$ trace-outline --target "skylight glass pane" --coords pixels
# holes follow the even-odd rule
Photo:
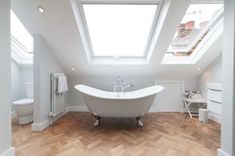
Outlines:
[[[146,46],[147,46],[149,34],[152,26],[157,6],[158,5],[124,5],[100,4],[84,4],[83,6],[86,20],[87,24],[94,56],[109,56],[113,57],[126,56],[130,56],[137,57],[144,56]]]
[[[21,48],[26,52],[32,52],[33,50],[33,38],[30,34],[26,29],[19,19],[17,17],[13,11],[11,11],[11,32],[12,40]]]
[[[211,24],[214,19],[218,14],[221,9],[223,8],[223,4],[191,4],[187,10],[187,11],[183,19],[178,27],[173,39],[167,51],[168,52],[191,54],[194,49],[200,41],[206,35],[209,30],[207,27]]]

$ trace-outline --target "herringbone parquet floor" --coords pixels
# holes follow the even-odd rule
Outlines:
[[[190,119],[187,115],[179,113],[148,113],[143,119],[145,125],[142,129],[135,126],[136,123],[134,119],[102,119],[99,127],[93,127],[94,118],[88,113],[68,113],[53,125],[42,132],[31,132],[31,124],[25,125],[17,125],[13,119],[13,138],[12,136],[13,145],[16,149],[16,156],[52,156],[56,155],[61,156],[85,156],[89,155],[94,156],[173,156],[216,156],[216,151],[220,143],[220,126],[214,122],[210,121],[206,124],[202,124],[195,119]]]

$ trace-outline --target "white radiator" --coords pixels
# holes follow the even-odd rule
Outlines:
[[[51,120],[54,120],[54,121],[60,117],[65,111],[65,92],[59,93],[58,90],[59,81],[59,77],[62,76],[64,77],[66,75],[63,73],[52,73],[51,76],[51,106],[50,111],[51,123],[54,122]]]

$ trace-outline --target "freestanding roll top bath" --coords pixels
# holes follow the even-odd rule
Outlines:
[[[117,94],[116,92],[110,92],[101,90],[91,87],[85,85],[77,84],[79,85],[75,85],[75,89],[77,89],[83,96],[85,102],[89,110],[93,114],[96,119],[94,126],[98,126],[100,118],[103,117],[114,117],[123,118],[121,117],[128,118],[136,118],[140,127],[144,126],[140,119],[146,113],[147,113],[151,106],[154,100],[155,96],[159,93],[164,90],[164,87],[162,86],[157,85],[141,89],[135,91],[125,92]]]

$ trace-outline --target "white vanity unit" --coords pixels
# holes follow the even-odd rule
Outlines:
[[[222,84],[220,83],[208,83],[207,86],[207,108],[209,112],[209,117],[210,119],[215,121],[219,123],[221,122],[221,115],[222,99]]]

